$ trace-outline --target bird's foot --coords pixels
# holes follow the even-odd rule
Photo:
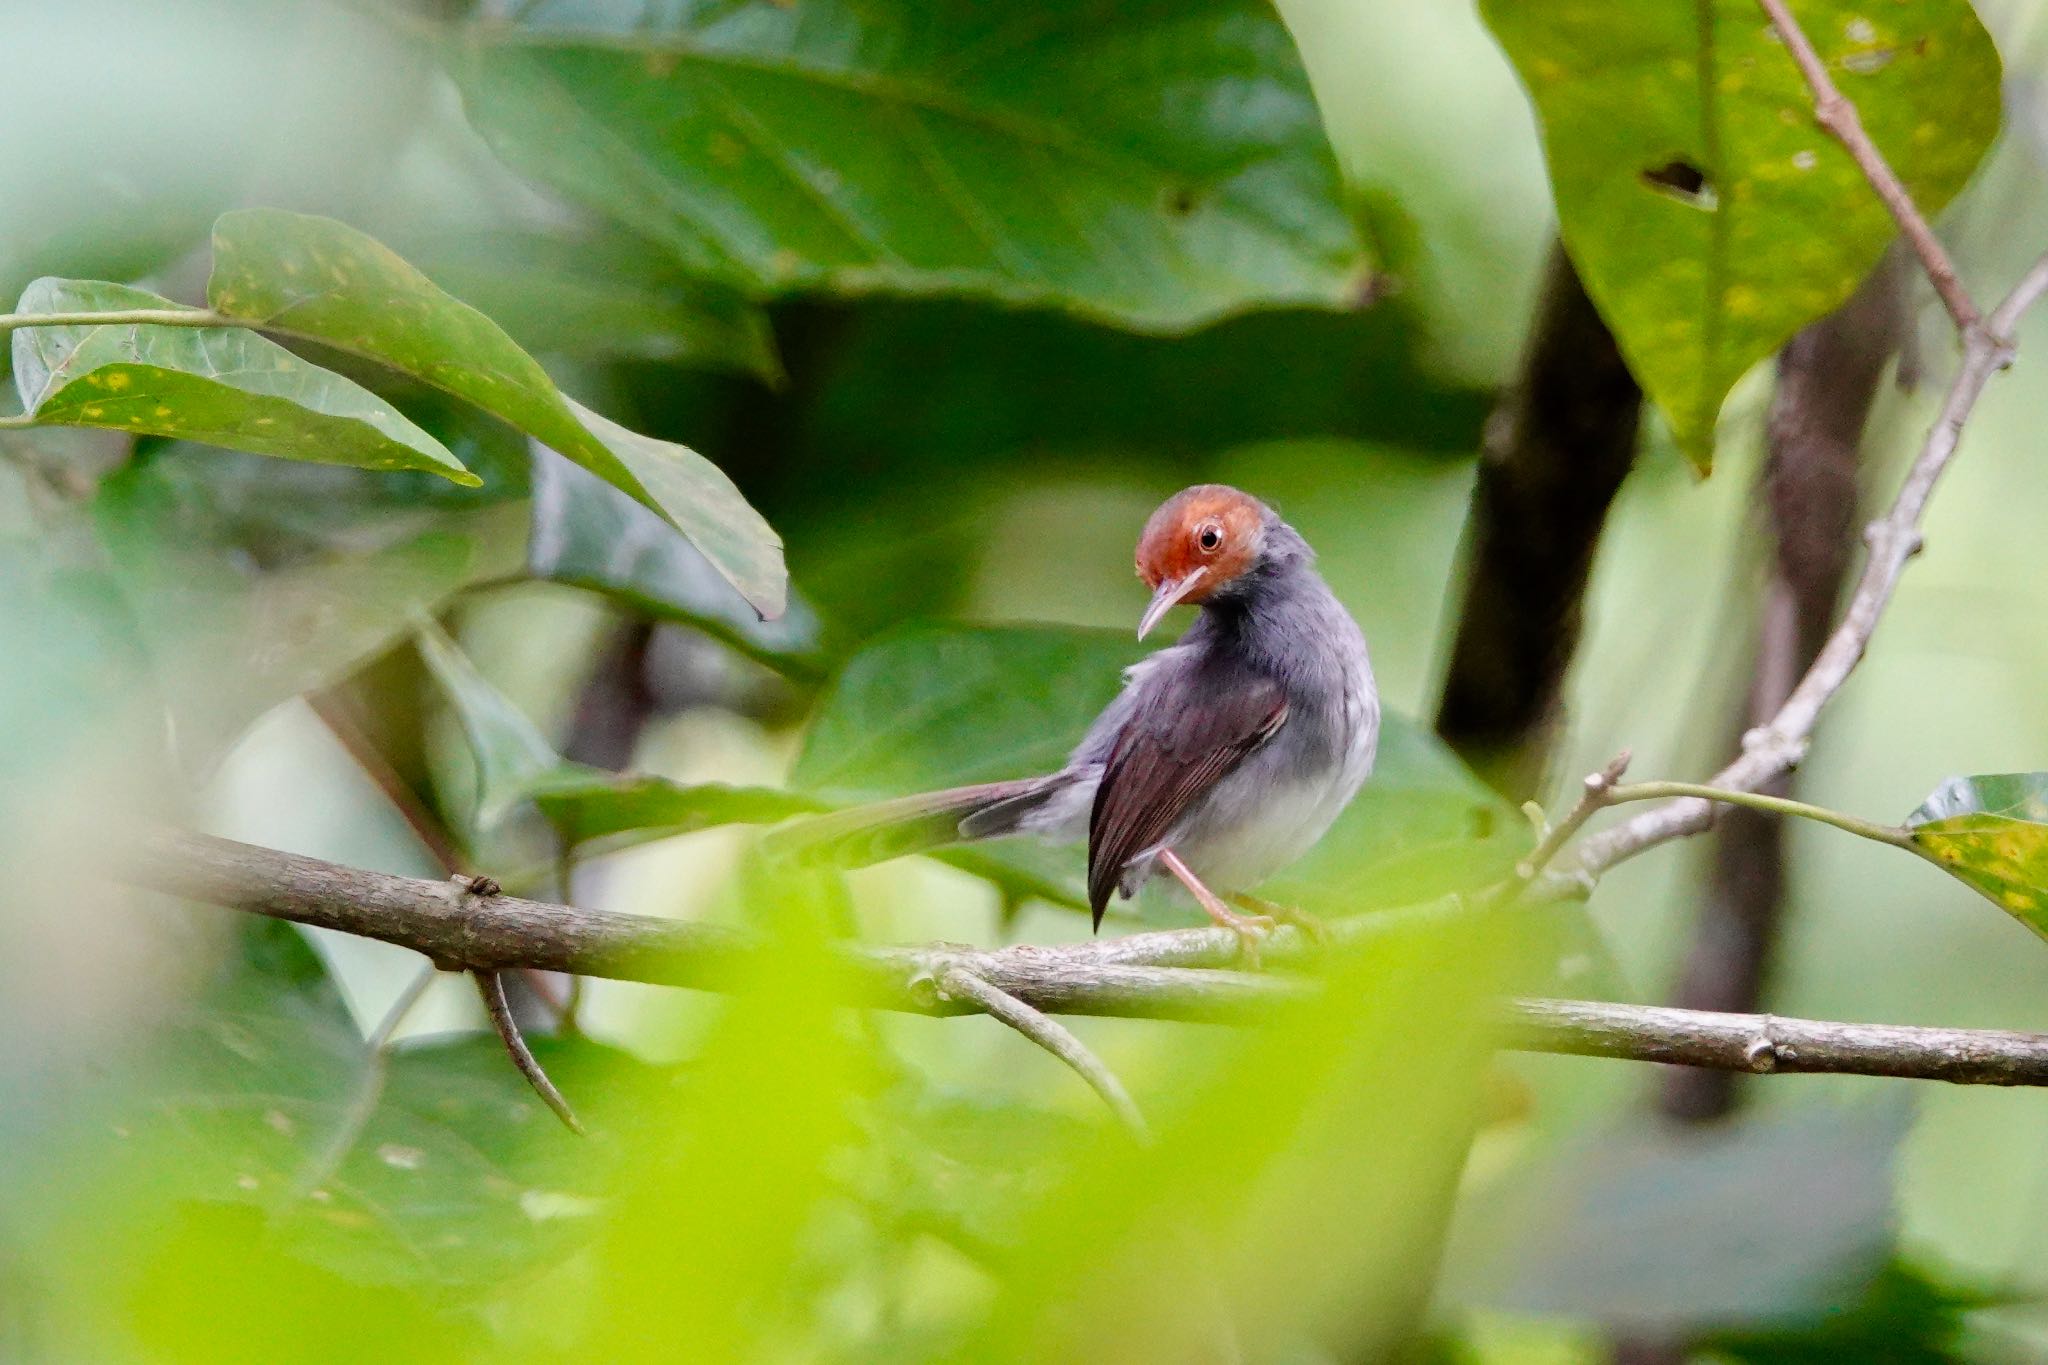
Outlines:
[[[1219,926],[1229,930],[1238,937],[1240,954],[1251,967],[1260,965],[1260,952],[1264,941],[1276,928],[1276,921],[1272,916],[1258,913],[1248,914],[1235,912],[1220,903],[1203,905],[1205,909]]]
[[[1255,914],[1270,921],[1295,927],[1318,947],[1327,947],[1332,941],[1332,933],[1325,921],[1319,917],[1299,908],[1252,895],[1240,894],[1231,897],[1232,902],[1244,910]]]

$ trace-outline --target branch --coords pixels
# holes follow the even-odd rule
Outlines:
[[[1821,57],[1791,14],[1785,0],[1757,0],[1761,8],[1776,28],[1815,98],[1815,116],[1820,125],[1844,146],[1910,243],[1959,332],[1967,338],[1979,328],[1981,314],[1925,218],[1915,206],[1908,191],[1862,127],[1856,108],[1835,86]]]
[[[2048,1034],[1847,1023],[1587,1001],[1532,999],[1509,1004],[1508,1045],[1516,1049],[1653,1062],[1753,1073],[1826,1073],[1944,1081],[1963,1085],[2048,1086]]]
[[[144,840],[115,874],[135,885],[223,906],[381,939],[417,950],[448,970],[531,967],[710,990],[742,990],[767,945],[737,930],[492,896],[475,897],[448,883],[371,872],[201,835],[159,834]],[[849,1004],[939,1016],[980,1012],[981,1002],[948,993],[940,984],[953,974],[969,975],[1037,1013],[1252,1023],[1315,991],[1313,981],[1165,964],[1230,960],[1235,936],[1221,929],[1190,929],[1048,948],[1024,945],[991,951],[940,945],[918,948],[838,946],[836,992]],[[1525,1000],[1507,1004],[1502,1045],[1521,1050],[1613,1057],[1724,1069],[1832,1072],[2005,1085],[2048,1085],[2048,1035],[1807,1021],[1585,1001]],[[1356,942],[1438,912],[1434,906],[1357,917],[1341,926],[1341,937]]]
[[[1140,1143],[1150,1143],[1150,1129],[1120,1080],[1081,1040],[1056,1020],[995,987],[970,972],[957,967],[947,971],[938,983],[947,994],[971,999],[992,1017],[1005,1023],[1067,1064],[1097,1093]]]
[[[2042,257],[1999,306],[1986,325],[1964,335],[1962,361],[1937,419],[1885,516],[1865,529],[1869,555],[1842,620],[1772,720],[1745,735],[1742,754],[1711,777],[1705,785],[1725,790],[1752,791],[1792,768],[1803,755],[1821,711],[1838,692],[1864,654],[1908,560],[1922,547],[1918,527],[1933,488],[1954,457],[1962,430],[1991,376],[2010,365],[2014,353],[2010,336],[2020,317],[2048,288],[2048,254]],[[1574,862],[1544,888],[1555,895],[1572,895],[1585,880],[1651,847],[1709,827],[1714,814],[1711,802],[1688,796],[1642,814],[1582,842]]]
[[[1642,393],[1561,246],[1554,243],[1520,372],[1487,423],[1467,522],[1463,596],[1434,724],[1438,734],[1496,789],[1518,801],[1538,787],[1555,732],[1563,681],[1577,644],[1586,582],[1609,509],[1635,455]]]

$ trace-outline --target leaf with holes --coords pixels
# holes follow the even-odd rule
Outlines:
[[[214,310],[271,330],[315,340],[399,369],[490,411],[645,503],[690,539],[762,615],[773,617],[784,608],[787,587],[779,538],[718,468],[686,447],[635,434],[579,407],[560,393],[540,365],[485,315],[454,298],[381,243],[335,220],[268,209],[226,213],[215,223],[209,301]]]
[[[1255,0],[1149,0],[1108,10],[1076,0],[1053,0],[1021,10],[969,0],[884,0],[822,12],[768,1],[651,8],[618,0],[560,0],[528,7],[523,25],[471,24],[446,49],[471,120],[509,164],[671,250],[689,269],[757,293],[952,293],[1066,308],[1126,326],[1175,332],[1257,305],[1354,306],[1370,274],[1298,56],[1277,15]]]
[[[1717,415],[1727,392],[1748,368],[1847,298],[1897,233],[1893,222],[1847,153],[1814,122],[1812,97],[1786,49],[1753,0],[1701,0],[1689,5],[1640,5],[1621,0],[1482,0],[1483,15],[1519,72],[1539,112],[1564,244],[1638,380],[1664,413],[1680,445],[1703,471],[1711,464]],[[1913,0],[1911,4],[1871,5],[1858,0],[1808,0],[1797,7],[1798,19],[1876,143],[1926,214],[1935,215],[1963,185],[1998,131],[2000,63],[1968,0]]]
[[[1905,822],[1912,839],[1942,867],[1977,890],[2040,935],[2048,938],[2048,772],[1956,777],[1943,784]]]
[[[382,470],[427,470],[468,486],[479,482],[444,445],[369,391],[245,329],[119,324],[19,328],[13,335],[13,366],[24,410],[38,422],[183,438],[267,455]],[[139,289],[113,283],[45,278],[33,282],[21,297],[17,311],[30,314],[178,308],[172,301]]]

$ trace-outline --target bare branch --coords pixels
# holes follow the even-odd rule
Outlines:
[[[1080,1039],[1057,1021],[963,969],[957,967],[946,971],[938,984],[948,994],[972,1000],[986,1012],[1044,1048],[1079,1074],[1140,1143],[1150,1143],[1150,1132],[1145,1120],[1119,1079]]]
[[[1823,1073],[1934,1080],[1960,1084],[2015,1086],[2048,1086],[2048,1034],[1846,1023],[1598,1002],[1538,999],[1514,1001],[1509,1007],[1508,1044],[1516,1049],[1654,1062],[1755,1073]]]
[[[1527,884],[1545,869],[1596,812],[1612,802],[1612,795],[1631,761],[1631,753],[1624,749],[1600,771],[1589,775],[1583,780],[1581,796],[1561,820],[1545,831],[1536,848],[1516,868],[1517,884]]]
[[[735,990],[760,977],[750,966],[767,947],[742,931],[497,897],[469,897],[450,884],[370,872],[196,834],[162,834],[149,838],[118,873],[133,884],[241,910],[342,930],[414,948],[448,969],[493,970],[524,966],[712,990]],[[944,945],[914,948],[843,945],[836,958],[845,975],[829,984],[847,1003],[931,1015],[960,1015],[985,1009],[970,993],[950,994],[940,985],[953,973],[967,974],[1041,1015],[1069,1013],[1214,1022],[1256,1022],[1317,990],[1313,980],[1160,964],[1231,961],[1235,936],[1214,928],[1152,933],[1057,947],[1018,946],[990,951]],[[1806,1021],[1584,1001],[1510,1002],[1503,1045],[1519,1049],[1659,1061],[1722,1069],[1833,1072],[2006,1085],[2048,1085],[2048,1035]],[[1357,917],[1340,925],[1340,939],[1356,943],[1446,912],[1432,904]]]
[[[364,1069],[342,1119],[319,1152],[308,1161],[293,1185],[294,1196],[302,1197],[325,1182],[338,1170],[371,1118],[382,1095],[389,1070],[390,1050],[398,1030],[437,976],[436,970],[428,964],[406,985],[367,1040]]]
[[[1777,30],[1815,98],[1815,116],[1820,125],[1843,145],[1883,202],[1915,252],[1956,327],[1966,338],[1979,329],[1981,314],[1933,232],[1903,184],[1863,128],[1855,106],[1836,88],[1821,58],[1783,0],[1757,0]]]

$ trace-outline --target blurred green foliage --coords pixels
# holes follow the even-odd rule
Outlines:
[[[1517,73],[1533,92],[1564,241],[1675,436],[1651,438],[1603,551],[1563,772],[1618,748],[1682,769],[1732,698],[1724,649],[1750,585],[1739,553],[1758,393],[1743,372],[1850,289],[1890,232],[1748,7],[1484,6],[1502,54],[1468,9],[1196,0],[1117,9],[692,0],[369,6],[90,0],[0,11],[23,107],[0,166],[0,269],[27,309],[199,301],[249,327],[17,329],[13,371],[27,421],[0,432],[1,1027],[0,1358],[30,1360],[1388,1360],[1426,1331],[1443,1359],[1599,1361],[1610,1330],[1667,1331],[1736,1361],[1995,1358],[2003,1292],[2041,1289],[2037,1097],[1937,1096],[1917,1110],[1788,1079],[1756,1114],[1695,1142],[1642,1132],[1620,1068],[1584,1061],[1492,1061],[1484,1023],[1503,992],[1621,993],[1662,981],[1688,892],[1630,870],[1596,905],[1506,916],[1452,898],[1512,869],[1531,831],[1424,730],[1472,464],[1525,300],[1507,247],[1545,232]],[[1208,476],[1245,482],[1303,527],[1372,640],[1391,706],[1374,784],[1274,893],[1331,915],[1402,910],[1309,1001],[1252,1030],[1080,1020],[1155,1129],[1140,1148],[1054,1063],[990,1021],[874,1017],[831,1003],[832,939],[1079,939],[1079,852],[997,844],[843,876],[764,865],[746,829],[804,811],[1057,764],[1136,656],[1129,542],[1159,496]],[[459,982],[435,983],[383,1051],[366,1043],[418,960],[246,915],[134,902],[89,875],[139,813],[394,871],[490,871],[526,893],[742,925],[774,941],[760,980],[719,999],[590,982],[570,1019],[519,993],[535,1050],[594,1133],[570,1137],[511,1070]],[[2031,552],[1969,527],[2048,511],[2028,473],[2040,402],[2005,390],[1942,499],[1961,506],[1815,758],[1821,784],[1924,792],[1930,772],[1993,768],[2047,739]],[[1934,916],[1883,850],[1824,848],[1796,912],[1780,1009],[2047,1026],[2038,973],[1991,915]],[[1958,194],[1996,132],[1999,62],[1968,5],[1931,0],[1880,13],[1802,4],[1869,124],[1930,210]],[[1994,277],[2048,219],[2037,167],[2003,146],[1951,218],[1966,266]],[[1980,889],[2038,892],[2032,858],[1996,872],[1971,839],[2030,837],[2024,811],[1976,778],[1915,830],[1961,850]],[[2024,7],[1985,11],[2014,77],[2039,78]],[[71,401],[118,371],[175,423]],[[1718,205],[1641,178],[1675,162],[1697,166]],[[1726,472],[1705,489],[1673,474],[1718,434]],[[1148,893],[1137,916],[1191,924],[1188,906]]]

